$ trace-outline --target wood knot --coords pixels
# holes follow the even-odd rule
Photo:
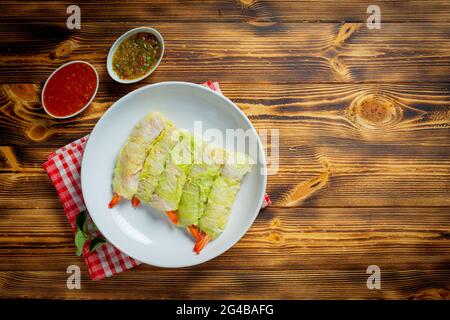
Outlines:
[[[395,101],[388,97],[377,94],[364,94],[354,99],[347,110],[347,117],[357,126],[368,129],[385,129],[393,126],[400,122],[403,115],[402,108],[395,103]]]
[[[270,228],[279,228],[281,225],[281,219],[279,218],[275,218],[271,220],[270,224]]]
[[[238,0],[238,1],[242,6],[249,7],[253,5],[256,1],[257,0]]]
[[[78,46],[76,42],[72,40],[67,40],[65,41],[64,41],[60,44],[58,46],[51,54],[50,52],[50,57],[52,60],[63,59],[67,58],[73,50],[77,48]]]
[[[260,28],[262,33],[266,27],[272,27],[270,28],[273,32],[273,26],[277,24],[277,20],[274,17],[274,9],[265,2],[259,2],[256,0],[235,0],[236,4],[240,6],[242,16],[245,17],[245,21],[251,25]]]
[[[4,91],[10,101],[26,106],[30,106],[35,104],[39,102],[39,97],[38,92],[40,91],[39,86],[32,84],[11,84],[3,86]]]
[[[28,137],[32,140],[38,142],[42,142],[48,140],[48,139],[52,134],[51,126],[51,122],[47,120],[40,120],[32,123],[30,127],[27,132]]]
[[[0,149],[0,163],[4,163],[4,168],[5,167],[7,167],[11,170],[17,171],[20,169],[20,165],[14,152],[13,148],[8,146],[1,146]]]
[[[277,245],[279,245],[283,243],[284,242],[284,238],[282,234],[278,232],[271,232],[268,237],[268,240],[273,243]]]
[[[361,27],[361,23],[345,23],[340,27],[337,35],[335,39],[334,44],[336,46],[342,46],[344,42],[348,39]]]
[[[318,176],[306,181],[302,182],[293,188],[285,197],[283,204],[287,207],[293,207],[297,206],[304,200],[322,188],[327,184],[329,180],[330,174],[329,168],[327,167],[324,172],[320,173]]]
[[[84,112],[84,114],[94,115],[97,117],[102,115],[112,104],[113,103],[107,102],[92,102],[89,106]]]
[[[341,81],[348,81],[352,80],[351,72],[350,71],[348,67],[337,57],[333,57],[331,58],[327,58],[330,67],[332,72],[335,79]]]
[[[450,300],[450,291],[444,288],[429,288],[431,289],[426,289],[422,291],[415,293],[413,293],[410,297],[411,299],[418,300]]]

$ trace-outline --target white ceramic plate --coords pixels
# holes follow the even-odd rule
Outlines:
[[[266,176],[260,173],[267,169],[262,145],[253,126],[241,110],[227,98],[200,85],[182,82],[164,82],[146,86],[136,90],[119,99],[99,120],[91,134],[86,147],[82,163],[81,178],[83,195],[88,211],[101,232],[112,244],[127,254],[145,263],[162,267],[185,267],[205,262],[225,252],[242,237],[253,222],[260,210],[266,187]],[[215,128],[224,134],[226,129],[250,129],[250,133],[257,142],[257,163],[245,178],[233,205],[231,215],[226,230],[217,238],[208,244],[199,255],[193,252],[194,240],[182,229],[174,227],[166,216],[149,206],[141,204],[138,209],[133,209],[129,201],[123,201],[111,210],[107,207],[112,195],[111,187],[112,177],[116,159],[121,147],[135,124],[150,111],[160,111],[178,127],[194,132],[194,121],[202,121],[203,129]],[[226,140],[227,148],[230,142]]]

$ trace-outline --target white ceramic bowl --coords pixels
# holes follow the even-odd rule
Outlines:
[[[85,61],[79,60],[74,60],[76,61],[71,61],[62,65],[55,70],[48,78],[45,83],[41,93],[41,103],[46,113],[52,117],[58,119],[64,119],[72,117],[82,112],[83,111],[91,104],[95,97],[97,93],[99,85],[99,79],[98,74],[95,68],[89,63]],[[94,93],[92,97],[86,104],[86,105],[76,112],[66,116],[60,116],[54,115],[48,111],[48,110],[45,105],[44,100],[44,94],[48,83],[51,78],[61,69],[69,65],[76,63],[82,63],[87,65],[94,70],[96,77],[96,87]]]
[[[241,110],[227,98],[201,85],[183,82],[163,82],[145,86],[127,94],[111,106],[98,122],[89,137],[82,161],[81,180],[83,196],[89,213],[104,236],[114,245],[125,253],[145,263],[162,267],[185,267],[205,262],[223,253],[236,243],[246,232],[260,211],[266,188],[266,176],[260,173],[266,169],[266,162],[262,144],[252,124]],[[250,173],[246,175],[232,208],[229,222],[224,232],[206,246],[199,255],[193,252],[194,240],[185,230],[174,227],[165,215],[147,205],[141,205],[136,209],[132,208],[130,201],[124,200],[110,210],[107,206],[112,196],[111,184],[113,172],[119,151],[135,124],[150,111],[160,111],[178,127],[194,132],[194,121],[202,121],[204,130],[213,128],[225,134],[225,129],[240,129],[249,130],[251,137],[257,140],[257,162]]]
[[[135,83],[140,81],[144,79],[150,75],[159,65],[163,57],[164,53],[164,41],[162,35],[155,29],[148,27],[137,27],[139,28],[132,29],[121,35],[114,43],[110,49],[108,54],[107,61],[107,68],[108,72],[112,79],[120,83]],[[128,37],[140,32],[151,33],[157,38],[161,45],[161,54],[158,60],[154,66],[145,74],[139,78],[131,79],[121,79],[114,71],[112,65],[113,56],[116,49],[119,44]]]

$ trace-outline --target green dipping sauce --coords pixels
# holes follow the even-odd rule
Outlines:
[[[153,34],[144,32],[139,32],[127,38],[120,43],[114,53],[112,63],[114,72],[122,79],[130,80],[138,78],[142,76],[152,69],[159,59],[161,54],[161,45],[158,40]]]

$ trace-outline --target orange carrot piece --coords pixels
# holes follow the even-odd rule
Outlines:
[[[131,201],[132,203],[133,208],[137,208],[139,206],[140,202],[140,200],[135,196],[133,196]]]
[[[167,211],[165,212],[166,214],[172,222],[173,224],[177,225],[178,223],[178,219],[175,211]]]
[[[109,204],[108,203],[108,208],[110,209],[114,207],[115,205],[121,201],[122,197],[116,193],[114,193],[114,194]]]
[[[198,255],[201,251],[211,239],[211,237],[209,235],[205,234],[203,234],[202,238],[198,241],[196,243],[194,247],[194,250]]]
[[[202,237],[201,233],[196,226],[192,225],[188,227],[188,230],[190,233],[196,240],[197,241],[201,240]]]

